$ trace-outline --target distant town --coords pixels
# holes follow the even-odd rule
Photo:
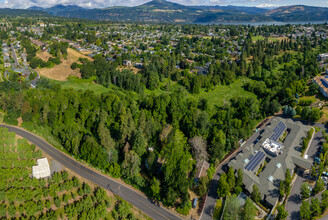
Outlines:
[[[147,23],[94,21],[70,18],[29,16],[0,16],[0,154],[1,158],[0,205],[0,218],[91,219],[318,219],[327,217],[328,197],[327,136],[328,108],[328,24],[262,25],[258,26],[242,25],[153,24]]]

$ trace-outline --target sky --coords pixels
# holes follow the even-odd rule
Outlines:
[[[142,4],[147,2],[151,0],[0,0],[0,8],[27,8],[33,6],[46,7],[50,7],[58,4],[69,5],[77,5],[82,7],[91,8],[101,8],[115,6],[134,6]],[[315,6],[328,7],[328,0],[170,0],[170,1],[185,5],[232,5],[245,6],[268,7],[276,7],[288,5],[306,5]]]

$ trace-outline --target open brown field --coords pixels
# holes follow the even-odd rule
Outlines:
[[[53,57],[51,54],[46,51],[38,53],[37,52],[37,57],[41,59],[46,62],[51,57]]]
[[[72,63],[77,62],[78,58],[83,57],[81,58],[86,58],[90,60],[92,60],[91,58],[80,53],[70,48],[68,48],[68,55],[66,60],[62,58],[62,60],[61,58],[62,63],[51,68],[45,68],[39,69],[38,67],[38,71],[42,76],[46,76],[48,78],[61,81],[65,81],[66,80],[68,76],[72,76],[81,77],[79,71],[79,69],[73,70],[71,68]],[[51,55],[47,52],[42,52],[37,54],[37,56],[46,61],[47,61],[50,56],[51,58]]]
[[[126,70],[130,70],[133,71],[134,74],[136,74],[140,71],[142,70],[131,66],[128,67],[120,67],[116,69],[120,71]]]

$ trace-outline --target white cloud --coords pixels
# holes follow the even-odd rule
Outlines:
[[[77,5],[82,7],[91,8],[99,8],[115,6],[134,6],[142,4],[152,0],[0,0],[0,9],[5,7],[10,8],[27,8],[32,6],[45,7],[45,8],[60,4],[67,5]],[[279,5],[294,4],[298,2],[306,3],[311,0],[167,0],[174,2],[185,5],[241,5],[263,7],[275,7]],[[327,0],[316,0],[312,2],[315,6],[315,4],[323,5]]]
[[[281,7],[279,5],[271,4],[259,4],[261,5],[257,5],[256,7],[263,8],[270,8]]]
[[[6,2],[1,3],[1,0],[0,1],[0,7],[3,8],[28,8],[32,6],[44,7],[45,8],[60,4],[65,5],[76,5],[81,7],[92,8],[100,8],[114,6],[122,5],[123,6],[133,6],[145,3],[146,2],[150,0],[128,0],[124,1],[118,0],[3,0]]]

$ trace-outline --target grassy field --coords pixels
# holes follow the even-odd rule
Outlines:
[[[77,77],[71,76],[69,77],[68,77],[67,81],[63,81],[53,80],[50,81],[61,85],[63,89],[68,88],[70,88],[78,90],[89,90],[93,91],[97,94],[105,93],[108,92],[112,92],[124,94],[122,92],[109,88],[107,88],[94,82],[94,78],[86,79],[82,79]]]
[[[252,39],[252,41],[257,42],[255,41],[261,40],[265,40],[266,38],[270,41],[276,41],[283,40],[283,38],[270,38],[269,36],[269,38],[262,36],[253,36]]]
[[[243,85],[248,82],[252,80],[244,78],[243,79],[239,79],[234,82],[233,84],[229,85],[219,85],[215,87],[210,91],[207,92],[203,89],[200,94],[196,95],[195,98],[200,99],[204,99],[202,98],[208,99],[210,105],[215,105],[220,106],[229,101],[231,98],[236,97],[252,97],[256,98],[256,95],[243,89]]]
[[[186,98],[199,100],[202,99],[208,99],[210,107],[215,105],[219,106],[227,102],[234,97],[256,97],[256,95],[247,91],[243,89],[243,85],[252,80],[247,78],[243,78],[236,80],[232,85],[218,85],[208,91],[202,88],[199,94],[190,94],[187,89],[176,82],[172,81],[168,79],[165,79],[160,83],[158,88],[152,91],[147,89],[143,92],[147,95],[155,94],[153,95],[169,94],[173,92],[179,92],[183,94]],[[98,94],[109,92],[113,92],[117,94],[126,95],[126,93],[120,91],[120,89],[114,86],[111,88],[107,88],[101,85],[94,83],[94,78],[87,79],[83,79],[71,76],[67,81],[63,81],[51,80],[53,82],[60,84],[64,88],[70,88],[78,90],[89,90],[93,91]],[[130,92],[129,95],[136,95],[134,92]]]
[[[243,85],[251,80],[247,78],[243,78],[236,80],[233,84],[229,85],[218,85],[213,88],[209,91],[205,89],[201,89],[200,93],[196,95],[194,94],[190,94],[185,87],[181,86],[177,82],[173,82],[166,79],[162,82],[160,84],[159,88],[153,91],[147,90],[146,89],[145,94],[152,94],[159,95],[164,93],[168,94],[172,92],[177,91],[181,93],[186,97],[192,99],[200,100],[201,99],[208,99],[210,107],[215,105],[220,106],[227,102],[234,97],[256,97],[256,95],[247,91],[243,89]]]
[[[47,68],[41,68],[43,69],[38,68],[39,73],[43,76],[45,76],[49,78],[57,80],[64,81],[70,76],[75,76],[80,77],[79,69],[71,70],[71,66],[74,62],[78,62],[78,60],[81,56],[81,58],[86,58],[90,60],[92,60],[91,58],[80,53],[70,48],[67,49],[68,54],[67,59],[61,58],[61,63],[58,65],[54,65]],[[51,57],[53,57],[47,52],[41,52],[36,55],[44,61],[46,61]]]
[[[317,101],[316,97],[314,96],[304,96],[300,98],[299,102],[303,101],[307,101],[307,100],[312,102],[313,103]]]

